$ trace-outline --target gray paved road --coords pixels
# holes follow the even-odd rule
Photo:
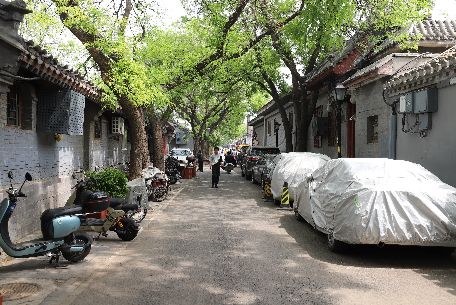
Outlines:
[[[357,247],[342,255],[331,254],[326,248],[325,237],[311,229],[307,224],[298,222],[290,212],[278,211],[268,202],[263,202],[259,189],[236,174],[222,173],[220,189],[209,189],[209,173],[205,173],[197,179],[187,183],[184,189],[161,210],[153,214],[149,224],[137,239],[129,243],[121,243],[115,238],[98,241],[91,259],[63,270],[43,267],[43,260],[33,259],[1,267],[2,277],[0,282],[25,281],[32,276],[44,288],[41,294],[6,304],[121,304],[296,304],[456,304],[456,256],[437,256],[421,249],[384,249]]]

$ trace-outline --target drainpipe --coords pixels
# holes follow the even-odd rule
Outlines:
[[[389,133],[389,140],[388,138],[389,143],[388,158],[396,160],[397,140],[397,115],[395,109],[395,105],[393,105],[392,108],[392,112],[390,116],[389,125],[390,132]]]
[[[263,146],[267,146],[267,125],[266,116],[264,116],[263,123],[264,128],[262,129],[264,129],[263,136]]]
[[[342,128],[341,123],[342,125],[342,113],[341,115],[342,109],[342,101],[335,101],[337,102],[336,115],[337,135],[337,156],[338,158],[342,158],[341,146]]]
[[[397,101],[392,102],[391,104],[387,102],[387,100],[385,94],[385,90],[384,88],[382,93],[383,101],[387,106],[391,107],[391,112],[392,110],[389,120],[389,126],[388,147],[388,158],[391,159],[395,160],[396,159],[397,147],[397,116],[396,107]]]

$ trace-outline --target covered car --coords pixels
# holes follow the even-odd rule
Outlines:
[[[300,184],[296,195],[295,214],[301,216],[318,230],[328,234],[328,245],[331,250],[338,250],[344,243],[355,244],[388,244],[456,247],[456,189],[444,183],[438,178],[420,165],[406,161],[386,159],[339,159],[329,161],[310,176],[307,181]]]
[[[273,198],[277,200],[280,199],[284,182],[288,182],[288,188],[290,197],[290,201],[294,201],[294,195],[299,184],[303,181],[305,181],[307,176],[330,160],[331,158],[323,154],[304,152],[292,152],[290,153],[280,154],[280,158],[277,159],[271,178],[271,189]]]

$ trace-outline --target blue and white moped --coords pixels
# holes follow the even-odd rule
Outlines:
[[[43,239],[31,241],[19,244],[15,244],[11,241],[8,228],[8,223],[16,207],[19,197],[27,197],[21,190],[26,181],[32,181],[32,176],[27,172],[24,181],[19,189],[15,189],[12,184],[13,175],[11,171],[8,174],[11,186],[7,191],[8,197],[3,200],[0,204],[0,246],[7,255],[17,258],[24,258],[48,255],[51,257],[50,264],[54,261],[58,264],[60,255],[71,262],[77,262],[83,260],[89,253],[91,249],[92,238],[84,232],[78,232],[81,222],[78,216],[74,215],[81,209],[63,208],[56,209],[51,218],[41,218],[41,226],[43,235]]]

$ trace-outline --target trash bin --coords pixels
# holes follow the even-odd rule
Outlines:
[[[196,177],[197,175],[197,169],[196,165],[194,166],[193,167],[193,177]]]

